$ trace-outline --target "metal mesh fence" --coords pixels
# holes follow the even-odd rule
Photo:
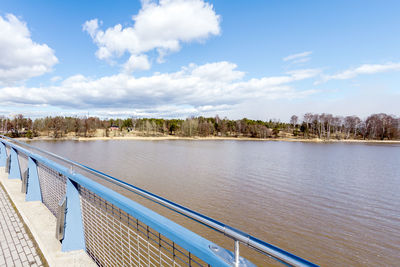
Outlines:
[[[66,177],[54,170],[40,163],[38,163],[37,167],[42,196],[42,201],[51,212],[57,217],[58,205],[61,199],[65,196],[66,192]]]
[[[28,157],[26,155],[19,152],[18,153],[18,158],[20,169],[21,176],[27,169],[28,167]]]
[[[149,227],[143,223],[82,186],[79,187],[84,226],[84,232],[87,252],[99,266],[207,266],[207,264],[159,233]]]

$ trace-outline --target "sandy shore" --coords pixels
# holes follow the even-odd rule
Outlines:
[[[45,136],[37,137],[32,139],[24,138],[17,138],[18,140],[25,141],[34,141],[38,140],[47,141],[60,141],[64,140],[85,141],[108,140],[137,140],[148,141],[171,140],[182,140],[205,141],[223,140],[246,141],[272,141],[297,142],[320,143],[368,143],[391,144],[400,144],[400,140],[363,140],[345,139],[341,140],[333,139],[327,140],[315,138],[314,139],[292,138],[270,138],[264,139],[244,137],[190,137],[168,136],[126,136],[104,137],[82,137],[68,136],[60,138],[56,138]]]

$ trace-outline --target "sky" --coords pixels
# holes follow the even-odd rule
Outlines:
[[[354,115],[364,118],[371,114],[382,112],[400,116],[400,1],[341,0],[331,1],[307,0],[303,1],[265,0],[239,1],[227,0],[205,1],[201,0],[57,1],[0,0],[0,115],[11,116],[21,113],[28,117],[41,117],[50,115],[79,116],[184,118],[192,116],[218,116],[236,119],[245,118],[288,121],[291,115],[296,114],[301,118],[306,112],[327,113],[343,116]]]

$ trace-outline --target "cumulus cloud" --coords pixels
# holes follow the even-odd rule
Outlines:
[[[310,69],[292,71],[280,76],[257,78],[245,80],[245,73],[237,69],[236,64],[223,61],[200,65],[191,64],[181,68],[178,72],[166,73],[157,73],[153,75],[138,78],[122,73],[117,75],[107,76],[96,79],[86,77],[82,75],[75,75],[61,81],[59,85],[53,85],[45,87],[35,87],[27,88],[23,86],[5,87],[0,90],[0,102],[5,103],[52,106],[77,109],[123,109],[134,110],[139,113],[149,113],[154,110],[165,115],[180,111],[179,116],[183,113],[189,114],[214,111],[228,108],[244,101],[256,98],[274,99],[281,98],[293,98],[302,97],[316,92],[311,90],[305,91],[297,91],[291,87],[291,83],[317,76],[320,70]]]
[[[98,20],[99,19],[93,19],[89,21],[87,21],[85,22],[82,27],[83,31],[84,31],[88,32],[91,37],[94,38],[98,30],[99,25]]]
[[[368,74],[373,74],[391,71],[400,71],[400,63],[396,63],[388,62],[390,63],[382,64],[365,64],[355,68],[348,69],[346,70],[333,75],[323,75],[322,80],[317,82],[318,83],[325,82],[331,80],[344,80],[353,78],[359,75]]]
[[[0,16],[0,85],[5,85],[24,80],[41,75],[47,72],[51,71],[53,65],[55,65],[58,61],[57,57],[54,55],[54,51],[45,44],[39,44],[34,42],[31,38],[30,32],[25,22],[22,21],[12,14],[8,14],[4,17]]]
[[[129,61],[124,64],[125,71],[131,71],[137,69],[149,68],[150,65],[148,60],[144,61],[144,53],[155,50],[158,54],[158,62],[162,62],[166,55],[180,50],[182,43],[186,43],[204,40],[211,36],[220,34],[220,16],[215,13],[212,5],[201,0],[162,0],[158,1],[142,1],[142,7],[138,14],[132,17],[134,24],[131,26],[123,27],[120,23],[105,30],[100,30],[98,18],[84,22],[83,28],[91,37],[98,48],[96,55],[99,59],[106,60],[110,62],[122,56],[126,53],[130,54]],[[133,67],[130,66],[139,66],[139,68]],[[135,61],[141,61],[136,64]]]
[[[131,55],[127,62],[123,65],[124,69],[124,72],[129,73],[136,70],[147,70],[151,68],[150,63],[147,56],[145,55],[141,55],[135,56],[137,55]]]
[[[304,62],[309,61],[310,58],[307,56],[310,56],[312,53],[312,51],[305,51],[307,52],[303,52],[289,55],[283,58],[282,60],[286,62],[287,61],[292,61],[294,63],[300,63]]]

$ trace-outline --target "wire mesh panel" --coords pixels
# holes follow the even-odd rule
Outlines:
[[[26,169],[27,171],[28,165],[28,157],[24,154],[20,152],[18,152],[18,159],[20,168],[21,176]]]
[[[61,199],[65,196],[66,192],[66,177],[58,172],[40,163],[38,163],[37,167],[42,197],[42,201],[51,212],[57,217],[58,205]]]
[[[87,252],[99,266],[207,266],[207,264],[173,242],[143,223],[97,195],[83,187],[79,186],[83,219],[86,248]]]

